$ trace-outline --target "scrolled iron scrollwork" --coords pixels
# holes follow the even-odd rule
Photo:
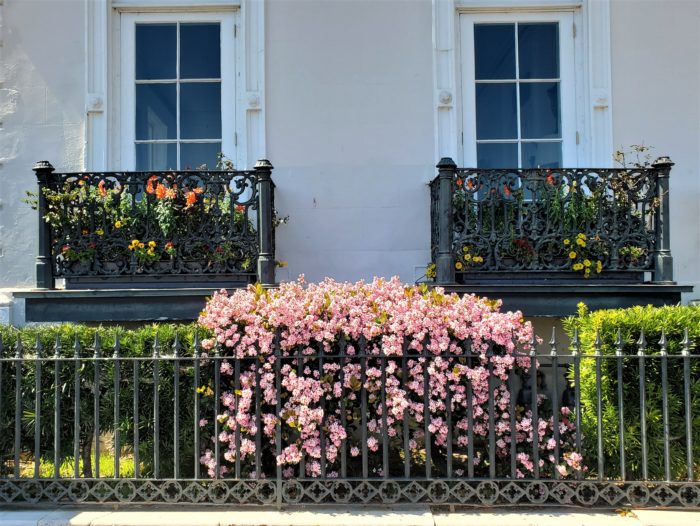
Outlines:
[[[239,276],[246,280],[254,280],[256,259],[259,253],[258,224],[258,177],[256,171],[203,171],[134,172],[97,172],[53,174],[40,189],[48,202],[44,219],[51,228],[51,252],[54,276],[68,279],[149,276]]]

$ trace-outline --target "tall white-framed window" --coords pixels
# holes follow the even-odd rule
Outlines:
[[[237,11],[195,13],[177,12],[144,12],[122,13],[120,23],[120,94],[121,164],[124,169],[148,170],[193,169],[203,165],[213,169],[219,152],[224,152],[229,158],[237,159],[236,120],[236,61],[235,38]]]
[[[581,118],[577,105],[578,95],[582,90],[576,70],[577,58],[574,36],[574,14],[570,11],[554,12],[531,12],[463,13],[459,15],[459,52],[461,71],[461,98],[464,165],[488,168],[549,168],[578,165],[578,138],[577,124]]]

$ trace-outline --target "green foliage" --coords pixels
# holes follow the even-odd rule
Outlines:
[[[664,330],[668,341],[668,355],[667,364],[670,460],[671,478],[687,479],[684,380],[684,359],[680,357],[683,347],[684,329],[688,329],[692,356],[689,360],[693,446],[695,473],[700,470],[700,358],[698,352],[700,341],[700,308],[691,306],[638,307],[590,312],[580,303],[578,315],[565,320],[564,325],[570,338],[577,328],[581,346],[581,384],[582,428],[585,464],[594,469],[598,466],[597,443],[597,388],[596,361],[593,357],[597,332],[602,342],[600,387],[602,399],[602,435],[606,477],[620,476],[620,439],[618,383],[618,362],[622,367],[623,413],[626,475],[629,480],[642,478],[642,442],[640,418],[640,361],[637,356],[640,331],[643,330],[647,344],[645,364],[645,407],[648,453],[648,474],[651,479],[661,480],[665,479],[661,357],[659,341]],[[623,358],[619,360],[609,358],[616,354],[618,329],[621,337]],[[573,368],[569,373],[569,379],[574,380]]]
[[[155,397],[154,386],[154,361],[147,359],[153,356],[156,333],[159,341],[158,351],[163,356],[172,356],[176,333],[182,346],[181,357],[193,356],[195,332],[199,331],[200,339],[208,336],[207,331],[195,325],[158,324],[129,330],[118,327],[90,327],[82,325],[65,324],[27,327],[20,329],[0,325],[1,343],[0,358],[14,358],[17,340],[21,340],[24,362],[19,371],[21,419],[21,459],[31,458],[34,454],[35,402],[37,395],[36,380],[37,362],[33,360],[39,342],[42,358],[54,358],[55,343],[60,343],[58,355],[62,359],[41,361],[39,389],[40,410],[39,427],[41,464],[53,463],[55,430],[59,438],[59,455],[61,464],[74,456],[75,389],[76,369],[80,379],[78,393],[80,463],[82,476],[91,476],[94,453],[95,418],[94,414],[95,394],[99,393],[99,434],[119,432],[122,451],[134,451],[134,422],[138,422],[141,475],[153,474]],[[178,417],[180,424],[179,442],[181,474],[192,477],[194,467],[195,389],[194,365],[192,360],[183,359],[179,364],[180,380]],[[173,430],[175,423],[174,382],[175,360],[161,360],[158,366],[159,378],[160,476],[172,476],[174,452]],[[0,474],[13,458],[16,395],[17,361],[0,361],[0,429],[7,431],[0,434]],[[98,362],[99,390],[95,389],[95,361],[74,361],[76,340],[80,343],[82,357],[93,357],[96,335],[101,343],[100,355],[109,359]],[[212,385],[213,362],[202,363],[199,379],[200,385]],[[201,419],[213,414],[213,396],[200,396]],[[136,367],[139,375],[139,404],[134,408],[134,371]],[[118,370],[119,412],[115,422],[115,378]],[[54,427],[56,387],[58,388],[59,427]],[[118,335],[120,361],[114,359],[114,345]],[[54,382],[58,372],[58,385]],[[101,471],[107,463],[102,461]]]

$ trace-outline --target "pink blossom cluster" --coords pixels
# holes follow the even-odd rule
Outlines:
[[[527,372],[531,359],[513,353],[528,349],[533,336],[532,329],[519,312],[501,312],[499,303],[469,295],[446,294],[442,289],[403,285],[398,278],[343,284],[329,279],[317,284],[305,284],[302,277],[296,282],[282,284],[278,289],[267,290],[252,286],[229,295],[224,290],[212,297],[198,321],[214,335],[201,344],[207,351],[215,348],[228,359],[219,363],[222,381],[220,432],[214,439],[224,445],[220,468],[224,474],[237,461],[252,473],[255,467],[256,438],[261,438],[261,457],[274,456],[274,464],[284,467],[283,476],[338,477],[342,457],[351,468],[366,455],[374,473],[380,473],[384,450],[394,459],[409,456],[419,463],[429,440],[434,454],[445,454],[449,438],[455,451],[466,452],[471,438],[474,466],[485,466],[488,460],[488,434],[493,425],[498,459],[510,459],[511,446],[517,449],[518,477],[533,472],[532,445],[535,431],[539,439],[541,472],[557,470],[562,476],[584,468],[572,445],[574,426],[565,407],[559,416],[559,459],[554,457],[553,419],[551,415],[533,423],[531,411],[518,406],[514,434],[511,421],[511,394],[508,388],[509,375],[515,368]],[[211,450],[205,450],[201,460],[214,477],[217,462]],[[230,363],[238,359],[240,374],[236,375]],[[494,404],[493,416],[488,413],[490,393]],[[467,465],[463,454],[454,461]],[[304,473],[293,468],[303,464]]]

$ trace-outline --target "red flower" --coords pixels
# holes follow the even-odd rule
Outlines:
[[[509,187],[505,182],[503,185],[503,193],[507,196],[511,196],[512,194],[512,192]]]
[[[461,188],[463,184],[463,182],[461,178],[458,178],[456,181],[456,186]]]
[[[151,194],[155,193],[154,183],[157,179],[157,176],[153,175],[147,180],[146,187],[146,193]]]
[[[99,184],[98,185],[98,191],[99,195],[103,198],[107,196],[107,191],[105,187],[105,183],[104,180],[100,180]]]

